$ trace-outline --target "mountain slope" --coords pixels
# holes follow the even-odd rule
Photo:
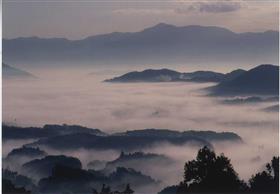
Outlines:
[[[3,78],[10,78],[23,79],[30,78],[28,79],[36,78],[35,76],[30,73],[17,68],[15,68],[4,63],[2,63],[2,72]]]

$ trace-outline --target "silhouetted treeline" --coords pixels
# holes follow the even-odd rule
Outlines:
[[[178,185],[167,187],[160,192],[160,194],[175,194],[198,193],[279,193],[279,157],[273,157],[272,161],[266,165],[266,169],[252,176],[248,184],[244,181],[239,178],[231,163],[229,159],[222,154],[217,156],[214,151],[210,150],[208,147],[204,147],[199,150],[196,159],[185,163],[184,172],[184,180]]]

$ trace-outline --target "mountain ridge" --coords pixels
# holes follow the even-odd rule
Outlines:
[[[121,82],[119,83],[126,82],[174,82],[178,81],[183,82],[219,82],[234,78],[235,77],[247,71],[240,69],[238,69],[226,74],[212,71],[204,71],[184,72],[180,72],[173,70],[165,68],[161,68],[163,69],[146,69],[142,71],[134,71],[126,73],[120,76],[119,76],[109,79],[103,80],[106,82]]]
[[[142,30],[137,32],[116,32],[91,36],[78,40],[70,40],[63,38],[42,38],[35,37],[12,39],[3,39],[3,59],[10,63],[15,63],[30,62],[30,64],[49,61],[58,62],[89,62],[92,64],[131,64],[148,63],[205,62],[224,62],[235,59],[249,62],[264,61],[271,60],[276,62],[278,58],[278,44],[279,37],[277,32],[272,31],[248,33],[236,33],[224,28],[213,26],[208,27],[196,25],[180,27],[164,24],[160,24]]]
[[[152,29],[160,27],[164,27],[181,28],[189,28],[193,27],[198,28],[196,27],[207,28],[214,28],[227,31],[236,34],[250,34],[269,33],[277,33],[280,31],[270,29],[262,31],[250,32],[236,32],[232,30],[225,28],[227,27],[223,27],[212,25],[188,25],[180,26],[174,25],[167,23],[161,22],[159,23],[149,27],[147,27],[141,30],[132,32],[119,31],[115,31],[108,33],[103,33],[92,35],[87,36],[83,38],[77,39],[71,39],[63,37],[50,37],[30,36],[22,36],[11,38],[3,38],[3,40],[7,40],[26,39],[44,39],[46,40],[51,39],[55,39],[71,41],[78,41],[100,36],[115,34],[129,34],[138,32],[142,32],[146,30]]]

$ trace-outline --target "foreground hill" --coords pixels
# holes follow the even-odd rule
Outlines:
[[[96,190],[101,190],[102,184],[110,185],[111,189],[120,191],[124,190],[126,184],[130,183],[131,187],[135,188],[138,192],[146,193],[141,189],[149,188],[155,190],[158,186],[159,182],[150,177],[132,169],[128,168],[124,168],[118,167],[115,171],[108,175],[106,175],[99,171],[87,170],[61,165],[54,168],[50,177],[41,179],[39,183],[39,189],[41,193],[93,193],[93,189]]]
[[[227,80],[222,82],[216,86],[209,89],[215,95],[250,95],[254,94],[263,95],[279,95],[279,66],[267,64],[263,65],[260,65],[254,68],[247,71],[231,80]]]
[[[35,76],[30,73],[26,71],[20,70],[22,69],[15,68],[11,66],[4,63],[2,63],[2,75],[4,79],[32,79],[36,78]]]
[[[278,61],[278,43],[279,37],[277,31],[273,31],[240,33],[236,33],[224,28],[213,26],[203,26],[193,25],[180,27],[168,24],[160,23],[160,24],[132,33],[125,33],[117,32],[94,36],[79,40],[70,40],[63,38],[43,38],[33,37],[10,39],[3,39],[3,60],[12,63],[25,63],[37,65],[44,62],[62,62],[65,64],[75,64],[78,62],[90,62],[90,64],[140,64],[195,63],[228,63],[228,61],[234,61],[241,63],[256,63],[259,61],[272,61],[273,63]]]
[[[22,187],[23,188],[24,188],[29,191],[34,190],[36,189],[36,185],[35,185],[33,180],[27,177],[7,169],[3,169],[2,172],[2,177],[3,181],[5,179],[11,181],[12,185],[13,183],[16,188]],[[4,186],[2,185],[3,191],[2,191],[4,193],[13,193],[24,194],[24,192],[16,191],[18,192],[13,191],[15,192],[9,191],[11,192],[6,192],[4,191],[5,189],[3,188]],[[29,192],[28,192],[29,194],[31,193]],[[3,185],[3,182],[2,183]]]

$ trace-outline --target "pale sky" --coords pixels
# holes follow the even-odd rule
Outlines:
[[[279,0],[240,0],[236,1],[230,0],[209,0],[205,1],[183,0],[178,1],[174,0],[95,0],[3,0],[3,38],[10,38],[36,36],[41,37],[62,37],[70,39],[81,39],[89,36],[113,32],[117,31],[122,32],[131,32],[138,31],[162,22],[179,26],[193,25],[216,26],[225,27],[235,32],[251,32],[271,30],[278,30],[279,22],[278,18],[279,14]]]

